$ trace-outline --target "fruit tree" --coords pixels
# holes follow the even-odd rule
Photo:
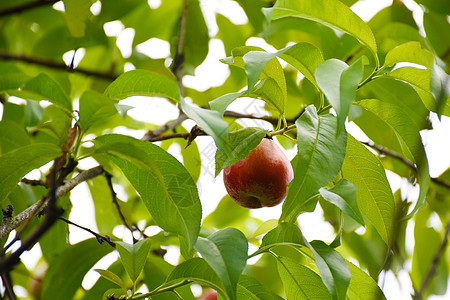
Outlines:
[[[0,296],[7,299],[314,299],[364,299],[448,297],[450,257],[448,238],[450,227],[450,5],[448,0],[158,0],[0,0],[0,205],[2,212],[0,227]]]

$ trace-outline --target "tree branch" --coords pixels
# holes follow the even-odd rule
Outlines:
[[[59,1],[60,0],[37,0],[39,1],[34,1],[5,9],[0,11],[0,17],[6,16],[23,12],[24,11],[29,10],[43,6],[50,5],[51,5]]]
[[[84,74],[84,75],[93,76],[111,81],[117,78],[117,76],[113,74],[109,73],[104,73],[96,71],[81,68],[77,68],[73,69],[65,64],[42,58],[32,57],[4,52],[0,52],[0,60],[11,60],[20,61],[28,63],[35,64],[43,66],[54,69],[63,70],[70,72]]]
[[[373,142],[361,142],[361,143],[370,147],[376,150],[381,154],[383,154],[389,156],[398,160],[410,168],[417,172],[417,169],[415,164],[407,159],[401,155],[393,151],[372,143]],[[447,188],[450,189],[450,182],[448,182],[438,178],[433,177],[432,176],[431,181],[437,184]]]
[[[32,186],[45,186],[45,182],[41,180],[34,180],[26,178],[22,178],[21,182]]]
[[[58,158],[54,160],[52,169],[50,181],[51,181],[50,189],[48,198],[48,203],[46,211],[46,215],[44,221],[31,232],[26,238],[21,241],[21,246],[11,254],[7,256],[2,256],[0,259],[0,270],[5,270],[7,271],[13,268],[20,260],[20,256],[26,251],[32,248],[35,244],[53,225],[62,214],[63,214],[64,210],[56,206],[57,196],[56,197],[57,183],[57,179],[58,167],[60,159]]]
[[[2,281],[4,286],[5,286],[6,291],[6,295],[8,295],[11,300],[16,300],[17,298],[14,292],[13,287],[13,286],[10,275],[8,271],[2,271],[1,276]]]
[[[182,83],[183,74],[184,58],[184,52],[183,54],[184,46],[184,41],[186,29],[186,18],[187,14],[188,6],[187,0],[183,0],[183,7],[182,12],[180,18],[180,26],[176,50],[171,68],[172,73],[176,76],[177,80],[180,90],[182,96],[184,96],[184,87]]]
[[[8,235],[11,231],[15,229],[21,225],[29,218],[36,213],[38,213],[46,209],[49,198],[44,198],[41,206],[41,201],[39,201],[29,207],[25,210],[14,217],[8,218],[3,218],[0,227],[0,239],[1,239]],[[56,197],[59,198],[65,195],[69,192],[80,183],[92,178],[96,177],[104,172],[103,168],[100,165],[91,169],[84,171],[80,173],[75,177],[69,180],[63,185],[57,188],[56,193]]]
[[[448,237],[450,230],[450,222],[448,223],[447,223],[445,232],[443,240],[437,252],[434,257],[430,267],[422,284],[419,290],[415,292],[413,299],[416,300],[422,299],[423,293],[436,272],[440,259],[448,243]]]
[[[66,222],[68,224],[75,226],[88,232],[95,236],[100,244],[103,242],[107,242],[108,244],[114,248],[115,248],[115,243],[112,241],[111,240],[109,236],[103,236],[93,231],[88,228],[84,227],[69,220],[63,217],[59,217],[59,220]]]
[[[115,191],[114,190],[112,182],[112,176],[110,173],[106,172],[105,171],[105,175],[107,182],[108,186],[110,190],[112,198],[112,200],[114,204],[115,205],[121,219],[124,224],[130,231],[131,232],[133,232],[133,228],[132,227],[127,221],[120,207],[119,203],[117,199],[117,195]],[[133,238],[134,240],[134,235]]]

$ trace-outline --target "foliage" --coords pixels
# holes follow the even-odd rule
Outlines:
[[[450,227],[450,168],[438,178],[430,177],[428,158],[420,133],[450,115],[450,10],[447,1],[416,1],[423,13],[423,28],[402,1],[395,1],[366,22],[349,8],[358,0],[279,0],[229,1],[249,19],[245,24],[237,25],[218,8],[212,15],[205,0],[163,0],[158,6],[145,0],[25,0],[0,2],[0,97],[3,114],[0,123],[0,204],[4,214],[0,229],[0,269],[3,297],[27,299],[195,299],[194,284],[217,290],[220,299],[384,299],[381,279],[389,273],[409,272],[415,300],[447,293],[450,259],[446,249]],[[210,197],[198,192],[225,168],[246,157],[265,136],[276,140],[287,150],[292,150],[294,175],[285,200],[265,223],[225,196],[208,216],[203,210]],[[220,60],[230,73],[221,84],[203,90],[187,85],[186,76],[195,74],[204,63],[213,42],[221,41],[227,55]],[[303,213],[319,211],[334,230],[334,240],[305,239],[298,222]],[[180,111],[175,120],[160,112],[165,124],[159,127],[154,119],[136,120],[129,112],[138,101],[158,102]],[[70,190],[86,181],[95,212],[86,214],[95,228],[86,228],[70,213],[80,196],[80,189]],[[170,47],[169,57],[154,59],[141,52],[143,43],[158,39]],[[118,24],[134,34],[127,53],[119,34],[110,34],[108,28]],[[417,194],[392,189],[386,172],[400,176],[409,190],[416,188]],[[20,263],[20,258],[33,246],[41,249],[36,266]],[[97,237],[73,243],[73,225]],[[107,255],[114,261],[106,268],[93,266]],[[82,281],[96,271],[100,278],[82,287]],[[166,249],[178,249],[181,254],[175,263]],[[262,115],[249,114],[247,108],[262,106]],[[180,146],[179,156],[170,149],[173,144]],[[368,139],[351,129],[358,126]],[[37,276],[42,268],[47,269],[43,279]],[[40,290],[29,284],[42,281]],[[261,48],[251,44],[257,39]],[[406,246],[413,239],[413,249]]]

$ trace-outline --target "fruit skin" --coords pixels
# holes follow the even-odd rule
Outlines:
[[[223,179],[227,191],[230,196],[235,202],[244,207],[252,209],[264,207],[272,207],[282,202],[286,196],[286,189],[289,183],[293,178],[293,170],[289,160],[279,146],[274,143],[271,139],[264,138],[260,143],[247,157],[233,165],[224,169]]]
[[[212,290],[207,291],[199,300],[217,300],[217,293],[216,291],[211,289]]]

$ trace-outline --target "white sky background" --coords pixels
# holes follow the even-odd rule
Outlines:
[[[196,139],[202,158],[202,172],[198,183],[204,218],[214,210],[220,200],[226,194],[221,175],[214,179],[214,153],[211,154],[211,148],[215,146],[211,137],[200,137]],[[443,116],[440,122],[436,116],[432,116],[433,130],[421,132],[428,156],[431,177],[437,176],[450,167],[450,118]],[[212,38],[209,44],[209,53],[204,63],[197,68],[195,76],[186,76],[182,79],[184,85],[201,90],[214,86],[220,86],[229,74],[228,66],[218,61],[226,56],[222,41]],[[131,117],[163,126],[168,120],[177,118],[178,110],[166,100],[141,97],[133,97],[120,102],[136,107],[128,112]],[[214,14],[218,11],[236,24],[244,24],[248,21],[246,15],[237,3],[231,0],[200,0],[210,33],[211,38],[217,33]],[[70,217],[72,221],[97,231],[92,200],[86,184],[82,184],[74,189],[71,195],[74,204]],[[299,223],[303,233],[309,240],[318,239],[331,242],[334,237],[333,228],[323,219],[321,210],[318,205],[315,212],[302,214]],[[398,274],[399,282],[390,271],[386,276],[383,291],[388,299],[411,299],[411,282],[407,272],[403,271]],[[104,30],[109,36],[118,36],[117,43],[124,57],[131,55],[131,45],[135,30],[125,27],[118,21],[107,23]],[[366,22],[381,9],[392,4],[392,0],[363,0],[355,4],[351,9]],[[170,48],[167,42],[156,39],[152,39],[138,46],[138,50],[153,58],[170,58]],[[254,100],[239,99],[229,107],[229,109],[249,113],[264,114],[262,102],[258,101],[253,105],[249,106]],[[265,220],[278,218],[281,213],[281,206],[251,210],[252,216]],[[408,193],[409,189],[406,181],[389,172],[388,177],[393,190],[400,188]],[[39,246],[35,246],[31,251],[23,255],[23,262],[29,266],[35,265],[40,254]],[[70,226],[70,242],[75,243],[93,236],[83,231]],[[423,13],[416,3],[410,0],[402,0],[413,11],[416,22],[421,26]],[[277,51],[260,38],[250,38],[246,44],[258,46],[270,52]],[[117,258],[117,254],[112,253],[98,263],[94,268],[105,268]],[[414,245],[412,221],[407,227],[407,245],[411,254]],[[175,247],[169,247],[167,256],[169,262],[177,263],[180,251]],[[87,288],[93,285],[98,277],[96,272],[90,271],[82,284]],[[272,129],[267,122],[246,120],[241,122],[247,126],[256,126]],[[347,129],[359,139],[366,139],[363,133],[353,124],[348,124]],[[131,135],[139,139],[146,131],[130,131],[119,128],[116,132]],[[113,233],[131,243],[131,238],[121,226]],[[182,162],[180,147],[176,145],[169,149],[169,152]],[[92,158],[80,162],[79,168],[90,168],[96,163]],[[119,186],[115,186],[116,191],[121,199],[128,199]],[[189,120],[182,124],[188,131],[195,123]],[[160,5],[160,0],[149,0],[149,4],[155,8]],[[79,62],[84,54],[82,50],[77,52],[75,63]],[[91,7],[94,14],[98,12],[100,7],[98,2]],[[73,53],[67,53],[64,58],[68,63],[72,58]],[[445,296],[439,297],[435,296],[429,299],[448,299],[450,292]],[[295,149],[286,153],[290,159],[295,155]],[[436,216],[436,226],[443,226]],[[126,65],[127,70],[133,69],[133,65]],[[199,291],[197,287],[193,293],[197,295]],[[32,176],[40,177],[35,171]],[[19,294],[24,291],[17,290]],[[418,192],[413,190],[413,194]]]

